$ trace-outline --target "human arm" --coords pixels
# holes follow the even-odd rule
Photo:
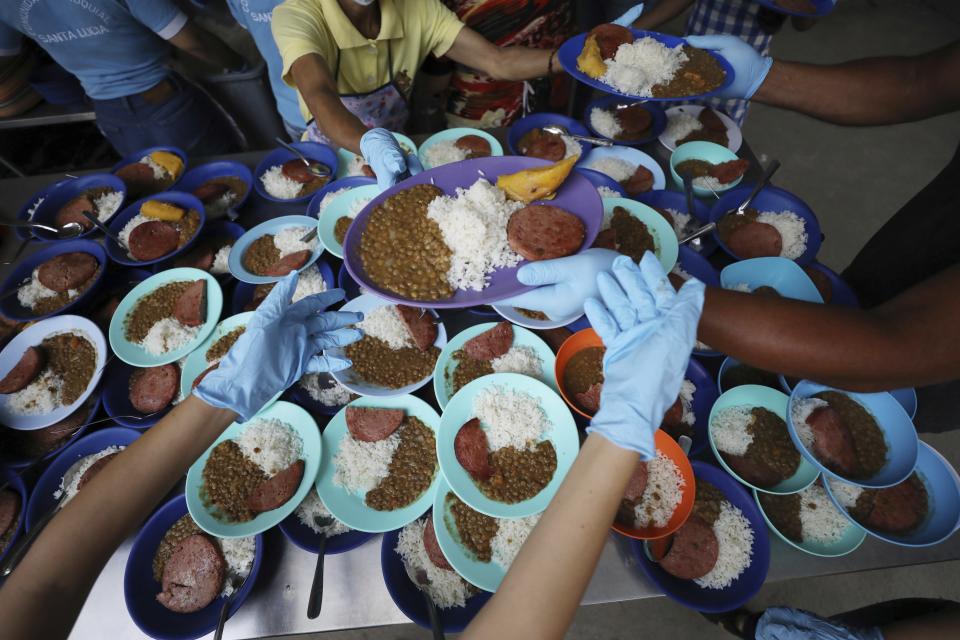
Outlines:
[[[361,154],[360,139],[368,130],[359,119],[345,107],[340,99],[335,80],[324,58],[319,53],[311,53],[300,57],[292,64],[290,73],[293,82],[314,119],[318,123],[322,122],[322,131],[335,146],[345,148],[357,154]]]
[[[461,30],[445,55],[456,62],[475,69],[497,80],[519,81],[532,79],[560,72],[562,68],[553,49],[539,49],[517,46],[498,47],[475,31],[465,26]]]
[[[245,64],[243,58],[215,35],[191,22],[187,22],[179,32],[168,40],[172,44],[180,50],[214,67],[226,70],[240,70]]]
[[[647,30],[654,30],[676,17],[688,9],[693,4],[693,0],[662,0],[651,9],[640,16],[633,24],[635,28]]]
[[[613,263],[612,272],[601,272],[597,277],[603,302],[592,298],[586,303],[587,313],[606,347],[601,408],[592,422],[584,446],[544,514],[521,549],[493,598],[467,628],[464,638],[559,638],[564,635],[593,573],[626,486],[639,459],[650,459],[655,453],[653,437],[669,404],[676,399],[694,342],[695,329],[703,298],[703,285],[693,280],[675,293],[655,256],[649,252],[639,266],[622,256]]]

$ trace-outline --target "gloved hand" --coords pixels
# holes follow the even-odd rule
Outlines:
[[[344,298],[343,289],[334,289],[304,298],[290,305],[298,280],[298,273],[294,272],[277,283],[249,321],[245,331],[214,370],[205,377],[193,393],[209,405],[235,411],[243,421],[249,420],[276,394],[288,388],[305,374],[336,371],[347,368],[352,364],[347,360],[317,354],[327,348],[347,345],[360,339],[363,333],[346,325],[362,321],[362,314],[346,312],[323,312],[328,306]]]
[[[586,431],[598,433],[618,446],[638,452],[644,461],[655,456],[654,436],[667,409],[676,401],[696,337],[696,331],[704,300],[705,285],[695,279],[688,280],[677,294],[655,255],[647,251],[638,267],[629,257],[621,256],[614,261],[612,273],[604,272],[597,277],[603,303],[593,297],[585,302],[586,315],[607,349],[603,359],[604,380],[600,407]]]
[[[521,267],[516,274],[518,279],[523,285],[537,286],[537,289],[495,302],[499,305],[511,306],[543,312],[552,319],[565,319],[582,313],[585,300],[590,297],[599,297],[597,286],[597,274],[609,270],[614,260],[620,254],[607,249],[589,249],[579,254],[557,259],[532,262]]]
[[[716,95],[723,97],[749,100],[761,85],[766,77],[774,60],[767,56],[762,56],[746,42],[732,35],[685,36],[686,41],[693,47],[716,51],[719,55],[727,60],[733,68],[735,77],[732,84]]]
[[[883,635],[879,628],[854,629],[831,622],[802,610],[780,607],[773,607],[766,610],[758,621],[755,636],[760,640],[883,640]]]
[[[410,170],[413,174],[413,168],[408,160],[412,157],[405,154],[394,136],[387,130],[383,128],[375,128],[367,131],[360,139],[360,147],[363,158],[376,174],[378,185],[382,190],[394,185],[404,173]],[[416,160],[417,174],[422,170],[422,165]]]
[[[640,17],[644,8],[644,3],[639,3],[626,11],[618,18],[611,23],[630,28],[629,27]]]

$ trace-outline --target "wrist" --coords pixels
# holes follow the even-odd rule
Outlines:
[[[758,74],[745,96],[746,100],[754,100],[760,102],[770,102],[770,94],[775,84],[775,78],[778,77],[781,70],[781,63],[775,60],[771,57],[764,57],[760,60],[763,67],[761,73]]]
[[[547,75],[550,75],[558,73],[562,71],[562,67],[559,63],[559,61],[557,58],[559,47],[557,47],[552,50],[550,55],[548,59],[548,71]]]

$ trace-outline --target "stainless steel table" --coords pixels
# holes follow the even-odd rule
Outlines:
[[[406,623],[408,619],[395,607],[386,590],[380,568],[381,535],[347,554],[326,557],[324,601],[322,616],[312,621],[306,618],[307,601],[316,557],[289,543],[278,529],[265,533],[266,553],[260,575],[246,604],[227,625],[225,638],[238,639]],[[816,558],[789,547],[771,534],[772,557],[768,581],[774,581],[960,559],[960,536],[932,548],[910,549],[884,544],[869,537],[858,551],[838,559]],[[128,539],[112,557],[94,587],[71,635],[76,640],[143,637],[126,613],[123,597],[123,573],[131,543]],[[635,566],[627,540],[611,533],[583,601],[586,605],[662,596]],[[0,181],[0,216],[11,217],[31,194],[58,176],[38,176]],[[268,217],[302,212],[302,205],[280,205],[261,200],[254,194],[239,220],[248,227]],[[451,334],[478,319],[463,312],[443,315]],[[247,153],[229,156],[253,167],[262,153]],[[669,154],[658,145],[647,148],[665,167]],[[752,152],[745,143],[740,155],[756,162]],[[5,255],[12,251],[11,240],[5,240]],[[4,275],[8,268],[0,268],[0,275]]]
[[[0,130],[7,130],[79,122],[94,121],[96,117],[92,109],[88,108],[79,111],[67,110],[60,106],[41,101],[37,106],[22,114],[6,118],[0,118]]]

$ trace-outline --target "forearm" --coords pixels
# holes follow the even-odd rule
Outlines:
[[[244,64],[243,58],[212,33],[188,23],[178,34],[171,38],[170,42],[179,49],[200,60],[220,69],[240,69]]]
[[[53,518],[0,592],[0,615],[8,638],[58,638],[67,636],[95,580],[114,551],[146,518],[192,464],[236,417],[232,412],[211,407],[195,397],[190,396],[113,460]],[[56,615],[50,615],[49,602],[57,602]]]
[[[321,132],[333,143],[334,147],[342,147],[356,154],[360,154],[360,139],[368,130],[358,117],[349,111],[340,100],[339,96],[324,91],[315,93],[306,100],[307,105]]]
[[[481,611],[465,632],[464,638],[559,638],[564,635],[593,573],[627,483],[638,461],[637,453],[616,446],[601,436],[594,434],[587,438],[576,460],[547,509],[525,543],[495,595]]]
[[[538,49],[516,46],[498,48],[498,53],[491,62],[485,65],[474,63],[474,66],[485,67],[480,69],[497,80],[517,81],[530,80],[562,71],[553,49]]]
[[[693,0],[663,0],[658,3],[648,12],[644,12],[639,19],[634,22],[633,26],[639,29],[650,30],[654,30],[684,12],[693,2]]]

